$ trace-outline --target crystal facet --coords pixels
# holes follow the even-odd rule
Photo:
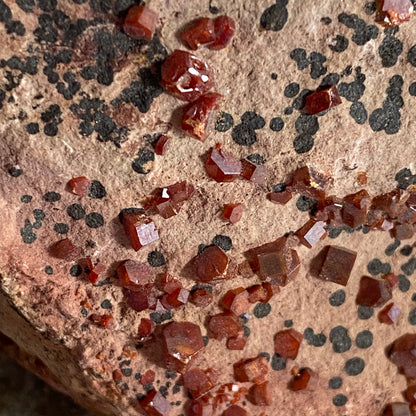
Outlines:
[[[50,248],[50,254],[55,257],[60,259],[67,260],[74,260],[80,256],[82,252],[81,248],[73,244],[71,240],[67,238],[60,240],[53,244]]]
[[[262,356],[259,356],[254,358],[249,359],[241,360],[233,365],[234,369],[234,376],[236,381],[245,382],[249,381],[257,384],[261,384],[266,381],[266,377],[268,372],[268,364],[266,358]]]
[[[248,415],[247,411],[243,408],[237,405],[232,405],[226,409],[222,414],[222,416],[248,416]]]
[[[197,50],[200,45],[205,45],[213,42],[214,38],[214,20],[209,18],[201,18],[196,21],[181,34],[181,38],[187,47],[193,50]]]
[[[183,374],[184,385],[188,390],[192,397],[195,399],[201,396],[209,391],[215,387],[218,378],[216,373],[211,369],[203,370],[199,368],[192,368]]]
[[[398,320],[401,314],[401,310],[400,309],[396,304],[392,303],[391,303],[387,305],[379,312],[378,318],[379,317],[380,322],[390,325],[395,324]]]
[[[128,238],[133,249],[137,251],[142,247],[151,243],[159,239],[159,234],[155,227],[153,220],[149,217],[142,213],[125,213],[122,220],[125,233]]]
[[[205,307],[212,303],[213,299],[213,296],[211,292],[210,292],[206,289],[197,289],[191,293],[191,302],[195,304],[196,306],[201,307]]]
[[[306,96],[306,101],[305,110],[307,114],[313,115],[329,109],[338,105],[342,103],[337,87],[334,85],[328,88],[316,91]]]
[[[321,240],[325,238],[327,234],[325,227],[326,223],[322,221],[318,221],[311,219],[305,223],[296,233],[299,239],[300,243],[304,245],[309,248],[311,248]]]
[[[292,328],[286,330],[280,331],[275,335],[274,342],[274,349],[277,354],[286,359],[296,359],[300,345],[303,338],[302,334]]]
[[[386,406],[383,411],[382,416],[411,416],[410,410],[409,408],[409,404],[405,403],[391,403],[387,405]]]
[[[367,191],[361,190],[359,192],[345,196],[343,199],[343,206],[341,212],[343,223],[353,228],[355,228],[365,223],[367,219],[367,212],[369,207],[371,203],[371,199]]]
[[[318,377],[315,372],[308,368],[302,368],[293,378],[290,383],[290,389],[294,391],[302,391],[300,390],[314,391],[317,385]]]
[[[360,281],[359,291],[358,291],[356,299],[356,303],[359,305],[371,307],[376,307],[381,306],[385,303],[392,298],[392,290],[390,285],[388,281],[382,280],[367,276],[363,276]]]
[[[155,153],[158,155],[165,155],[170,145],[172,139],[169,137],[165,135],[161,135],[157,140],[154,145]]]
[[[135,287],[149,283],[150,279],[153,274],[152,268],[146,263],[142,263],[134,260],[124,260],[117,268],[117,275],[119,279],[122,286],[130,289],[134,290]]]
[[[249,401],[255,405],[260,406],[267,406],[271,404],[272,400],[272,390],[270,385],[268,381],[261,384],[254,384],[249,390],[247,397]]]
[[[230,153],[224,151],[220,148],[216,147],[213,147],[209,150],[207,159],[205,163],[205,167],[207,174],[218,182],[230,182],[236,179],[240,174],[242,169],[242,165],[240,160]]]
[[[239,287],[234,289],[229,290],[224,296],[221,301],[221,304],[223,308],[232,312],[236,315],[239,315],[247,311],[249,308],[248,292],[242,287]]]
[[[156,26],[157,14],[145,6],[141,5],[135,5],[130,8],[125,19],[123,28],[125,33],[132,38],[137,39],[144,39],[151,42]]]
[[[212,316],[209,320],[208,327],[211,332],[216,339],[220,340],[224,338],[228,338],[237,337],[243,334],[243,329],[241,325],[238,321],[236,316],[232,313],[228,312],[224,312]]]
[[[231,224],[235,224],[237,222],[241,220],[245,208],[244,204],[240,203],[235,203],[237,204],[226,204],[224,207],[223,213],[222,214],[224,218],[228,220]]]
[[[243,178],[261,186],[265,185],[268,172],[267,168],[262,165],[258,165],[246,159],[241,159],[242,167],[241,175]]]
[[[219,247],[215,245],[212,245],[207,247],[193,259],[193,265],[195,273],[199,280],[203,282],[209,282],[219,280],[226,279],[229,265],[229,259],[225,252]]]
[[[413,12],[414,8],[413,3],[409,0],[378,0],[378,8],[376,17],[376,21],[384,26],[390,27],[392,26],[396,26],[406,21],[409,21]]]
[[[68,186],[71,192],[79,196],[86,196],[88,193],[91,183],[91,182],[87,177],[83,176],[79,177],[73,178],[68,182]]]
[[[331,183],[332,179],[329,175],[315,170],[310,166],[304,166],[297,169],[294,173],[291,180],[286,189],[292,192],[295,192],[307,197],[312,198],[319,200],[323,200],[325,197],[325,192],[327,188]]]
[[[127,304],[134,310],[138,312],[148,309],[153,309],[156,307],[157,299],[157,292],[155,286],[152,284],[147,284],[133,287],[123,288],[123,293]]]
[[[161,393],[155,390],[150,390],[144,398],[139,401],[140,405],[145,413],[149,416],[167,416],[171,410],[171,406],[169,402],[165,399]]]
[[[234,34],[236,26],[235,25],[235,21],[228,16],[224,15],[222,16],[218,16],[214,21],[214,41],[208,45],[208,48],[214,50],[219,50],[225,48],[230,42]]]

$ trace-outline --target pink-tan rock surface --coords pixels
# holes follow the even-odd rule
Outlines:
[[[23,357],[36,357],[43,366],[37,374],[95,414],[131,416],[143,414],[138,401],[153,385],[171,404],[170,416],[187,413],[189,400],[180,375],[165,370],[160,331],[169,320],[199,324],[203,336],[209,336],[206,316],[222,313],[219,301],[228,290],[260,283],[257,275],[235,275],[212,286],[214,301],[203,309],[190,303],[167,314],[150,311],[135,312],[127,304],[114,270],[126,258],[152,264],[155,276],[169,271],[189,291],[197,281],[188,264],[197,255],[199,245],[215,241],[226,249],[231,265],[243,263],[245,252],[300,228],[309,220],[307,201],[295,195],[286,205],[274,204],[265,197],[276,184],[289,181],[294,170],[306,164],[334,178],[328,194],[341,197],[365,189],[373,196],[416,183],[414,110],[416,53],[414,20],[386,30],[376,24],[373,3],[357,2],[251,1],[185,2],[181,0],[153,0],[147,5],[158,14],[155,37],[151,43],[130,40],[121,32],[126,3],[121,1],[22,1],[0,0],[0,31],[3,43],[0,53],[0,291],[0,331],[21,348]],[[386,347],[416,324],[410,277],[416,268],[412,253],[414,237],[395,244],[389,232],[345,229],[338,235],[334,228],[327,238],[310,248],[300,245],[295,248],[302,263],[296,277],[271,298],[266,307],[252,304],[244,320],[250,332],[243,350],[231,350],[212,337],[195,359],[195,366],[217,370],[219,386],[234,382],[233,364],[242,359],[269,354],[268,388],[273,392],[271,406],[257,406],[248,400],[244,407],[250,415],[289,415],[307,416],[379,415],[386,403],[403,401],[406,380],[386,357]],[[216,91],[225,97],[216,130],[202,143],[179,130],[183,103],[160,89],[158,82],[159,63],[174,49],[185,49],[178,34],[190,21],[217,11],[235,19],[237,30],[228,48],[218,51],[201,48],[194,52],[214,69]],[[123,208],[142,207],[155,189],[185,180],[196,188],[178,214],[167,219],[151,214],[160,238],[136,252],[131,247],[117,216]],[[367,320],[355,302],[361,276],[371,274],[381,276],[390,272],[401,275],[399,287],[393,290],[392,300],[403,312],[395,325],[383,325],[377,320],[378,308]],[[242,179],[220,184],[208,176],[204,167],[207,151],[218,143],[239,159],[259,153],[269,174],[263,187]],[[311,277],[308,263],[329,243],[358,252],[346,287]],[[313,91],[336,83],[343,103],[316,117],[301,113],[303,90]],[[297,357],[285,363],[274,354],[274,335],[291,325],[304,336]],[[319,377],[313,391],[289,391],[292,367],[310,367]],[[76,260],[62,260],[50,255],[50,247],[65,237],[83,251]],[[95,287],[86,277],[84,258],[106,265],[104,280]],[[88,196],[81,197],[69,192],[68,180],[82,175],[93,181]],[[159,324],[150,340],[139,344],[136,332],[142,318],[150,318]],[[245,203],[242,220],[232,225],[221,216],[225,204]],[[155,155],[152,144],[162,133],[173,138],[164,156]],[[113,315],[114,325],[105,329],[90,319],[92,315]],[[148,369],[156,373],[152,385],[139,383]],[[221,414],[231,400],[230,396],[218,405],[215,414]],[[342,386],[336,389],[330,379],[342,377]],[[366,172],[368,183],[359,182],[360,172]],[[237,382],[248,391],[251,383]],[[243,405],[244,393],[234,404]]]

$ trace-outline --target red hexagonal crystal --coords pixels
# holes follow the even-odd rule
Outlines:
[[[380,195],[374,197],[371,204],[371,209],[384,211],[389,217],[393,219],[398,217],[406,211],[407,207],[406,203],[408,196],[404,191],[399,189],[396,189],[388,193]]]
[[[136,286],[147,284],[150,280],[153,274],[152,268],[146,263],[142,263],[134,260],[124,260],[117,268],[117,275],[122,286],[134,290]]]
[[[127,304],[133,309],[138,312],[148,309],[153,309],[156,307],[157,299],[157,292],[155,286],[152,284],[147,284],[134,287],[134,290],[123,288],[123,294],[125,298]]]
[[[325,238],[327,234],[327,230],[325,229],[326,223],[322,221],[317,221],[311,218],[308,222],[297,231],[296,230],[296,235],[298,236],[300,243],[304,245],[309,248],[311,248],[317,243],[321,240]]]
[[[203,142],[204,142],[213,130],[219,111],[220,106],[223,100],[223,96],[215,92],[211,92],[201,96],[195,101],[188,105],[184,110],[181,125],[182,130],[193,137]]]
[[[210,368],[205,370],[198,368],[192,368],[183,374],[184,385],[188,390],[192,397],[195,399],[203,395],[215,387],[218,377],[215,371]]]
[[[406,377],[411,378],[416,378],[416,334],[407,333],[396,339],[393,343],[388,350],[388,355],[389,359],[393,362]]]
[[[292,328],[289,329],[280,331],[275,335],[274,342],[274,349],[277,354],[286,359],[296,359],[300,345],[303,338],[302,334]]]
[[[268,364],[266,358],[262,356],[260,356],[253,358],[249,359],[241,360],[233,365],[234,371],[234,376],[236,381],[246,382],[248,381],[252,382],[256,384],[261,384],[266,381],[266,377],[268,372]]]
[[[356,299],[356,303],[359,305],[373,307],[381,306],[382,305],[392,298],[392,290],[390,284],[385,280],[381,280],[371,277],[367,276],[363,276],[360,281],[359,291],[358,291]]]
[[[262,280],[266,280],[279,285],[284,286],[298,274],[300,266],[300,262],[297,252],[291,248],[291,241],[286,237],[282,237],[274,241],[252,249],[246,252],[245,255],[252,269]]]
[[[155,227],[153,220],[149,217],[142,213],[138,212],[139,213],[125,213],[122,218],[123,227],[133,249],[137,251],[142,247],[151,243],[159,239],[159,234]]]
[[[212,303],[213,299],[213,296],[211,292],[210,292],[206,289],[197,289],[191,293],[191,302],[197,306],[200,307],[205,307]]]
[[[168,149],[170,145],[172,139],[169,137],[165,135],[161,135],[157,140],[154,145],[155,153],[158,155],[164,155]]]
[[[80,176],[80,177],[73,178],[68,182],[68,186],[71,192],[79,196],[86,196],[88,193],[91,182],[88,178],[84,176]]]
[[[95,324],[99,325],[104,328],[110,328],[112,327],[116,324],[112,315],[105,314],[105,315],[92,314],[90,318]]]
[[[345,286],[347,285],[350,275],[356,259],[357,254],[356,252],[342,247],[334,246],[325,246],[321,251],[311,262],[310,271],[313,276],[322,280],[329,281]]]
[[[411,416],[410,410],[409,408],[409,404],[405,403],[389,403],[391,404],[387,404],[383,411],[382,416]]]
[[[336,85],[331,86],[331,87],[321,90],[316,91],[306,96],[306,103],[304,108],[305,112],[311,115],[317,114],[321,112],[329,109],[338,105],[342,103],[342,101],[337,88]]]
[[[289,388],[294,391],[299,391],[303,390],[310,391],[315,391],[318,380],[318,376],[315,372],[308,368],[302,368],[292,379],[289,384]]]
[[[151,42],[156,26],[157,14],[145,6],[141,5],[135,5],[130,8],[126,17],[124,23],[123,29],[126,34],[132,38],[137,39],[144,39]]]
[[[105,265],[101,263],[97,263],[95,266],[89,257],[86,260],[87,266],[90,271],[87,277],[92,284],[95,284],[100,281],[104,279],[103,273],[104,273],[106,269]]]
[[[237,405],[232,405],[226,409],[222,414],[222,416],[246,416],[248,415],[247,411],[243,408]]]
[[[391,325],[397,322],[401,314],[401,310],[400,309],[396,304],[392,303],[390,303],[380,311],[378,317],[379,317],[379,321],[386,324]]]
[[[198,353],[204,346],[200,328],[199,326],[190,322],[170,322],[163,330],[162,341],[164,346],[166,367],[167,369],[176,371],[182,374],[185,372],[190,362],[195,358]]]
[[[235,224],[237,222],[241,220],[245,208],[244,204],[240,203],[235,203],[237,204],[225,204],[224,209],[222,214],[223,218],[227,219],[231,224]]]
[[[415,231],[414,230],[413,224],[406,223],[404,224],[394,224],[394,226],[392,230],[391,231],[392,236],[398,240],[402,241],[403,240],[409,239],[413,237]]]
[[[162,303],[167,309],[178,308],[184,305],[188,302],[188,298],[190,293],[187,289],[182,288],[178,288],[169,294],[164,295],[162,298]]]
[[[181,38],[187,47],[193,50],[197,50],[200,45],[205,45],[210,43],[214,41],[214,23],[213,19],[209,18],[201,18],[196,21],[181,34]]]
[[[227,341],[226,345],[229,350],[243,350],[247,342],[247,338],[242,335],[238,335],[240,336],[228,338]]]
[[[218,147],[212,147],[208,152],[208,156],[205,163],[205,167],[207,174],[218,182],[230,182],[236,179],[240,174],[242,169],[242,165],[240,160],[230,153],[227,152]]]
[[[208,44],[208,48],[214,50],[219,50],[224,48],[228,45],[232,38],[234,34],[236,26],[234,20],[228,16],[224,15],[222,16],[218,16],[214,21],[214,40],[212,43]]]
[[[249,390],[247,397],[249,401],[255,405],[260,406],[267,406],[271,404],[272,400],[272,390],[270,385],[268,381],[261,384],[254,384]]]
[[[175,50],[164,62],[161,67],[161,82],[165,89],[173,95],[180,99],[191,102],[195,101],[202,95],[207,93],[210,89],[214,87],[213,73],[207,64],[195,56],[185,51],[179,50]]]
[[[190,403],[188,411],[188,416],[214,416],[214,412],[213,407],[206,396],[200,397],[202,398],[192,400]]]
[[[266,179],[268,171],[266,167],[262,165],[258,165],[246,159],[241,159],[242,167],[241,176],[246,179],[256,184],[261,186],[265,185]]]
[[[390,27],[398,25],[406,21],[410,20],[412,14],[414,9],[413,4],[410,0],[378,0],[378,8],[376,17],[376,21],[384,26]]]
[[[230,289],[224,296],[221,301],[221,305],[223,308],[232,312],[236,315],[239,315],[247,311],[249,308],[248,292],[242,287],[239,287],[234,289]]]
[[[328,196],[324,200],[318,201],[316,212],[314,214],[315,219],[319,221],[325,221],[333,226],[339,226],[343,224],[342,219],[341,212],[343,205],[343,203],[341,199],[334,196]]]
[[[272,202],[278,204],[284,205],[292,199],[292,194],[289,190],[285,190],[281,192],[272,192],[267,194],[267,198]]]
[[[225,312],[214,315],[209,319],[208,328],[212,333],[214,338],[220,340],[224,338],[228,338],[237,337],[243,334],[243,329],[236,316],[232,313],[228,312]]]
[[[139,400],[140,405],[145,413],[149,416],[167,416],[171,410],[171,406],[169,402],[165,399],[161,393],[155,390],[151,390],[143,399]]]
[[[266,295],[266,290],[262,285],[258,284],[251,286],[247,288],[248,295],[248,299],[250,303],[256,303],[265,299]]]
[[[291,180],[286,189],[289,191],[298,193],[305,196],[319,200],[323,200],[325,197],[325,192],[327,187],[331,184],[332,180],[331,176],[327,174],[314,170],[311,166],[304,166],[299,168],[295,171]]]
[[[193,259],[193,267],[196,275],[201,282],[210,282],[218,280],[226,279],[229,266],[229,259],[225,252],[219,247],[215,245],[212,245],[207,247]]]
[[[144,341],[150,338],[156,327],[156,323],[151,320],[147,318],[141,318],[140,325],[139,323],[138,330],[138,337],[139,341]]]
[[[65,260],[74,260],[80,256],[82,252],[81,248],[73,244],[69,237],[64,239],[60,240],[53,244],[50,248],[50,254],[54,257]]]
[[[353,228],[357,227],[365,223],[367,219],[367,215],[368,209],[371,203],[371,198],[366,190],[361,190],[359,192],[345,196],[343,199],[343,206],[341,212],[343,223]]]
[[[391,288],[393,288],[397,286],[400,280],[399,280],[398,276],[392,273],[390,273],[383,276],[382,277],[383,280],[387,281]]]

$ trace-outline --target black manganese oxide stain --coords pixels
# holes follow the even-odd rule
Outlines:
[[[293,98],[299,93],[300,89],[300,88],[299,84],[295,82],[292,82],[286,86],[284,90],[284,93],[285,97],[292,98]]]
[[[345,301],[346,297],[346,294],[344,290],[343,289],[339,289],[331,294],[329,298],[329,302],[331,306],[337,307],[342,305]]]
[[[87,216],[85,218],[86,225],[91,228],[98,228],[104,225],[104,220],[103,216],[99,213],[95,212],[94,212],[87,214]]]
[[[69,230],[69,226],[67,224],[63,223],[55,223],[53,229],[54,227],[54,231],[59,234],[67,234]]]
[[[61,199],[61,195],[59,193],[52,191],[48,191],[50,192],[46,192],[43,196],[43,198],[45,201],[53,203],[58,201]]]
[[[415,176],[409,168],[404,168],[402,169],[396,173],[395,178],[395,179],[398,183],[397,187],[400,189],[406,189],[411,185],[416,184],[416,173]]]
[[[286,367],[286,359],[278,354],[276,353],[274,353],[272,357],[271,365],[273,370],[276,371],[280,371],[285,369]]]
[[[247,156],[246,159],[253,163],[257,164],[258,165],[263,165],[265,162],[264,157],[261,155],[257,153],[255,153]]]
[[[297,68],[300,70],[306,69],[310,65],[310,75],[312,79],[316,79],[323,75],[327,72],[327,68],[323,65],[327,59],[324,55],[315,51],[311,52],[308,57],[306,50],[301,48],[298,48],[291,51],[290,56],[297,64]]]
[[[150,266],[155,267],[160,267],[166,264],[166,261],[164,255],[159,251],[155,251],[157,250],[149,252],[147,259]]]
[[[331,389],[338,389],[342,387],[343,381],[341,377],[337,376],[332,378],[331,378],[328,383],[328,387]]]
[[[344,369],[347,374],[351,376],[356,376],[360,374],[364,369],[365,367],[365,363],[363,359],[359,357],[354,357],[348,360],[347,360],[345,364]]]
[[[225,112],[221,112],[218,117],[215,124],[215,130],[221,132],[225,132],[232,128],[234,124],[234,122],[233,118],[231,114]]]
[[[338,21],[343,24],[349,28],[354,29],[354,32],[352,36],[351,40],[358,45],[363,45],[372,39],[376,39],[379,33],[379,28],[375,25],[367,25],[365,21],[361,19],[355,14],[340,13],[338,17]]]
[[[277,31],[282,30],[286,23],[288,19],[288,12],[286,7],[288,3],[288,0],[276,0],[275,4],[265,9],[261,16],[260,21],[260,26],[266,30]]]
[[[329,48],[335,52],[341,53],[341,52],[345,51],[348,47],[349,43],[348,39],[344,36],[340,35],[335,35],[337,36],[333,39],[333,43],[329,45]]]
[[[275,117],[270,120],[269,127],[272,131],[278,132],[282,130],[284,126],[284,122],[281,117]]]
[[[359,305],[358,308],[357,312],[358,316],[359,319],[364,320],[370,319],[373,315],[374,313],[374,309],[371,307]]]
[[[232,249],[232,241],[230,237],[225,235],[216,235],[212,240],[212,244],[213,244],[221,248],[225,251],[228,251]]]
[[[409,49],[407,56],[408,61],[412,66],[416,67],[416,44]]]
[[[398,274],[399,282],[398,286],[400,291],[402,292],[406,292],[410,289],[411,283],[409,279],[404,275],[402,274]]]
[[[263,318],[267,316],[268,316],[272,309],[270,304],[268,303],[264,303],[261,302],[257,303],[253,310],[253,313],[256,318]]]
[[[372,332],[368,330],[364,330],[364,331],[359,332],[356,337],[355,342],[358,348],[365,349],[370,348],[373,342],[373,336]]]
[[[71,276],[76,277],[80,276],[82,273],[82,267],[80,265],[76,264],[72,266],[71,267],[69,271],[69,272]]]
[[[33,197],[30,195],[24,194],[26,195],[22,195],[20,199],[21,201],[21,202],[25,203],[29,203],[32,201]]]
[[[367,268],[368,272],[372,275],[375,276],[379,274],[383,274],[384,275],[390,273],[391,269],[391,267],[389,263],[384,263],[380,260],[376,258],[375,258],[368,263]]]
[[[257,136],[255,130],[260,129],[264,127],[266,123],[263,117],[252,111],[246,111],[241,117],[241,124],[236,125],[232,130],[231,136],[234,141],[238,144],[244,146],[249,146],[253,144],[257,141]]]
[[[331,330],[329,335],[329,339],[332,345],[334,352],[338,353],[342,353],[347,351],[351,348],[352,342],[350,337],[346,328],[342,326],[337,326]]]
[[[137,157],[133,160],[132,165],[133,170],[138,173],[141,174],[148,174],[151,170],[155,159],[155,155],[153,151],[151,149],[147,148],[141,148],[137,154]]]
[[[84,208],[80,204],[76,203],[69,205],[66,210],[67,213],[72,219],[77,220],[83,219],[86,213]]]
[[[296,206],[300,211],[305,212],[312,210],[316,207],[317,203],[317,200],[301,195],[298,199],[296,203]]]
[[[382,63],[383,67],[391,67],[395,65],[399,57],[403,50],[403,45],[401,41],[388,33],[384,38],[381,44],[378,49],[378,52],[381,58]]]
[[[343,406],[347,403],[348,399],[347,396],[346,396],[342,394],[337,394],[337,395],[333,397],[332,401],[334,405],[338,407]]]
[[[26,218],[24,225],[25,226],[20,229],[20,232],[22,239],[24,243],[29,244],[33,243],[36,239],[37,237],[36,233],[33,232],[33,228],[29,220],[27,219]]]
[[[93,180],[90,185],[89,189],[88,196],[95,199],[99,199],[103,198],[107,195],[106,190],[104,186],[101,182],[97,180]]]

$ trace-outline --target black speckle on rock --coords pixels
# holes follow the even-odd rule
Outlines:
[[[416,175],[413,175],[410,169],[406,168],[402,169],[396,173],[395,178],[395,179],[398,183],[398,188],[403,189],[407,189],[407,187],[413,184],[416,184]]]
[[[257,136],[255,131],[250,125],[242,123],[234,127],[231,134],[233,140],[238,144],[244,146],[249,146],[254,144],[257,140]]]
[[[71,267],[69,271],[69,272],[71,276],[76,277],[80,276],[82,273],[82,267],[80,265],[76,264],[72,266]]]
[[[258,355],[258,356],[266,358],[266,359],[269,363],[270,359],[270,354],[267,352],[260,352]]]
[[[122,375],[126,377],[130,377],[131,376],[133,372],[132,368],[122,368],[121,371]]]
[[[333,404],[338,407],[344,406],[347,402],[348,400],[347,396],[346,396],[342,394],[337,394],[339,395],[334,396],[332,400]]]
[[[376,39],[379,33],[379,29],[374,25],[367,25],[365,21],[361,19],[355,14],[340,13],[338,17],[338,21],[348,27],[354,29],[354,32],[352,36],[352,41],[358,45],[362,46],[363,45],[372,39]]]
[[[408,276],[412,275],[416,269],[416,260],[413,256],[409,261],[405,263],[401,266],[401,270]]]
[[[26,125],[26,131],[31,135],[39,133],[39,124],[35,122],[31,122]]]
[[[293,101],[292,105],[294,109],[298,110],[302,109],[305,105],[306,103],[306,98],[312,91],[308,89],[303,89],[298,96]]]
[[[410,311],[408,317],[408,322],[412,325],[416,325],[416,308],[415,308],[411,310]]]
[[[266,30],[278,31],[282,30],[286,23],[288,18],[288,12],[286,7],[289,0],[276,0],[276,4],[273,5],[264,10],[262,14],[260,20],[260,26]]]
[[[95,212],[94,212],[87,214],[87,216],[85,218],[86,225],[91,228],[98,228],[104,225],[104,220],[103,216],[99,213]]]
[[[271,75],[271,78],[274,80],[276,80],[278,77],[277,73],[273,72]]]
[[[293,326],[293,320],[289,319],[290,320],[285,320],[284,322],[284,326],[287,328],[289,328]]]
[[[364,6],[364,10],[367,15],[370,15],[376,12],[377,8],[376,2],[374,1],[370,1],[372,2],[367,2]]]
[[[22,175],[23,171],[20,167],[14,166],[8,169],[8,171],[9,175],[15,178],[20,177],[18,176]]]
[[[415,45],[411,47],[408,52],[407,58],[409,62],[412,66],[416,67],[416,45]]]
[[[322,89],[328,88],[335,85],[339,83],[340,79],[340,75],[337,73],[329,73],[323,78],[320,84],[318,89]],[[319,115],[326,114],[327,110],[324,111],[318,114]]]
[[[84,208],[80,204],[76,203],[69,205],[66,210],[67,213],[72,219],[77,220],[83,219],[86,213]]]
[[[405,275],[401,274],[398,275],[399,281],[399,282],[398,286],[400,291],[403,292],[407,292],[410,288],[411,283],[410,282]]]
[[[322,333],[318,333],[320,334],[314,334],[314,335],[312,339],[312,345],[316,347],[320,347],[324,345],[326,343],[327,337]]]
[[[284,123],[281,117],[275,117],[271,119],[269,126],[272,131],[278,132],[282,130],[284,126]]]
[[[67,224],[63,223],[55,223],[54,226],[54,231],[59,234],[67,234],[69,230],[69,226]]]
[[[347,374],[351,376],[356,376],[360,374],[364,369],[365,367],[365,363],[363,359],[359,357],[354,357],[348,360],[347,360],[345,364],[344,369]]]
[[[22,203],[30,203],[32,201],[33,197],[30,195],[24,194],[26,195],[22,195],[20,199]]]
[[[166,261],[164,255],[159,251],[155,251],[157,250],[149,252],[147,259],[148,263],[153,267],[160,267],[166,264]]]
[[[293,98],[294,97],[299,93],[300,89],[300,88],[299,84],[295,82],[292,82],[286,86],[284,90],[284,95],[289,98]]]
[[[391,267],[389,263],[382,263],[379,259],[375,258],[368,263],[367,268],[368,272],[372,275],[374,276],[381,273],[382,275],[390,273],[391,269]]]
[[[46,269],[44,269],[46,274],[51,275],[53,274],[53,270],[52,266],[49,265],[44,268]]]
[[[221,248],[225,251],[229,251],[233,247],[231,238],[225,235],[217,235],[213,238],[212,243],[213,244]]]
[[[366,79],[366,75],[361,72],[361,67],[356,67],[356,73],[354,81],[350,83],[346,83],[344,82],[339,85],[338,89],[341,96],[345,98],[349,101],[354,102],[358,101],[364,93],[366,87],[365,87],[364,83]]]
[[[250,328],[247,326],[244,325],[242,326],[243,330],[243,335],[246,339],[247,338],[250,336],[251,332]]]
[[[390,67],[394,66],[397,62],[398,58],[403,50],[403,46],[402,42],[398,39],[392,36],[387,35],[383,40],[381,44],[378,49],[378,52],[381,58],[383,67]]]
[[[319,124],[317,116],[305,114],[301,114],[297,119],[295,122],[295,127],[298,133],[303,134],[314,135],[319,129]]]
[[[339,289],[331,294],[329,298],[329,302],[331,306],[337,307],[342,305],[345,301],[346,297],[346,294],[344,290],[343,289]]]
[[[272,358],[271,365],[272,369],[275,371],[280,371],[285,369],[286,367],[286,359],[280,356],[279,354],[275,353]]]
[[[296,207],[301,211],[304,212],[309,211],[315,208],[317,204],[317,200],[301,195],[298,199],[296,203]]]
[[[241,120],[242,123],[247,125],[254,129],[260,129],[264,127],[265,126],[265,122],[264,118],[257,114],[256,112],[252,111],[247,111],[242,115]]]
[[[53,203],[58,201],[61,199],[61,195],[59,193],[52,191],[48,192],[43,195],[43,198],[45,201]]]
[[[355,102],[353,102],[350,108],[349,112],[350,116],[354,119],[356,123],[361,125],[365,123],[367,119],[368,116],[367,111],[363,103],[359,101]]]
[[[299,154],[301,154],[309,152],[313,147],[314,143],[314,138],[308,134],[304,133],[302,133],[294,139],[293,144],[295,151]]]
[[[364,320],[370,319],[373,315],[374,313],[374,309],[371,307],[363,306],[361,305],[359,306],[357,311],[359,319]]]
[[[253,313],[255,317],[260,319],[266,317],[271,311],[271,305],[268,303],[264,303],[260,302],[258,303],[257,303],[253,310]]]
[[[299,48],[293,50],[290,54],[291,58],[296,61],[298,69],[302,70],[310,66],[310,75],[312,79],[316,79],[323,75],[327,72],[327,68],[323,64],[327,61],[326,57],[322,54],[316,51],[312,52],[308,56],[304,49]]]
[[[207,346],[209,342],[209,338],[208,336],[204,336],[202,337],[203,339],[204,346]]]
[[[44,132],[46,136],[52,137],[56,136],[58,133],[58,126],[57,122],[53,121],[53,122],[45,124],[44,128]]]
[[[338,389],[342,386],[343,382],[341,377],[334,377],[330,379],[328,383],[328,387],[331,389]]]
[[[234,122],[233,118],[231,114],[225,112],[221,112],[218,117],[215,124],[215,130],[221,132],[225,132],[232,128],[234,124]]]
[[[416,96],[416,82],[413,82],[409,87],[408,91],[411,96]]]
[[[215,15],[216,14],[220,13],[218,12],[220,11],[218,7],[210,5],[209,8],[209,12]]]
[[[400,254],[404,256],[408,256],[412,253],[413,249],[413,247],[409,245],[407,245],[403,246],[400,250]]]
[[[174,386],[172,388],[172,393],[175,394],[179,393],[180,389],[181,389],[180,385],[176,384],[174,384]]]
[[[87,317],[88,316],[88,312],[86,308],[82,308],[80,312],[83,317]]]
[[[100,308],[107,309],[112,309],[112,304],[110,300],[106,299],[104,300],[103,300],[100,306],[102,307]]]
[[[332,345],[334,352],[338,353],[342,353],[348,351],[351,347],[351,338],[349,337],[347,329],[342,326],[336,326],[331,330],[329,335],[329,339]]]
[[[333,39],[334,44],[329,45],[329,48],[335,52],[336,52],[340,53],[344,51],[348,48],[349,42],[347,38],[341,35],[336,35],[335,39]]]
[[[172,319],[172,315],[171,311],[168,311],[163,313],[155,312],[151,312],[149,316],[151,320],[157,324],[160,324],[165,321],[168,320]]]
[[[56,9],[57,4],[57,0],[38,0],[38,5],[41,10],[46,12],[50,12]]]
[[[255,153],[247,156],[246,159],[253,163],[257,164],[258,165],[263,165],[265,161],[262,155],[258,154],[259,153]]]
[[[289,115],[293,113],[293,107],[289,106],[285,108],[284,111],[284,115]]]
[[[24,225],[25,226],[20,229],[20,232],[22,239],[24,243],[29,244],[33,243],[36,240],[37,236],[33,231],[32,225],[28,219],[26,219]]]
[[[88,196],[95,199],[100,199],[105,197],[107,193],[106,194],[106,190],[104,186],[101,182],[97,180],[93,180],[90,185],[89,189]]]
[[[166,379],[174,379],[176,378],[178,374],[175,371],[171,370],[167,370],[166,369],[165,374]]]
[[[24,11],[27,13],[32,13],[35,6],[35,1],[33,0],[16,0],[17,5]]]
[[[328,25],[332,23],[332,19],[329,17],[322,17],[320,20],[324,25]]]
[[[314,332],[312,328],[309,327],[304,330],[304,334],[303,335],[309,346],[313,344],[313,340]]]
[[[370,347],[373,343],[373,336],[372,332],[368,330],[364,330],[364,331],[359,332],[356,337],[355,342],[358,348],[365,349]]]
[[[33,212],[34,217],[36,221],[40,221],[44,220],[46,216],[43,210],[41,209],[34,209]]]
[[[153,151],[147,148],[141,148],[137,154],[137,158],[134,159],[132,163],[132,167],[134,171],[140,174],[148,174],[151,170],[151,168],[155,159],[155,155]]]

